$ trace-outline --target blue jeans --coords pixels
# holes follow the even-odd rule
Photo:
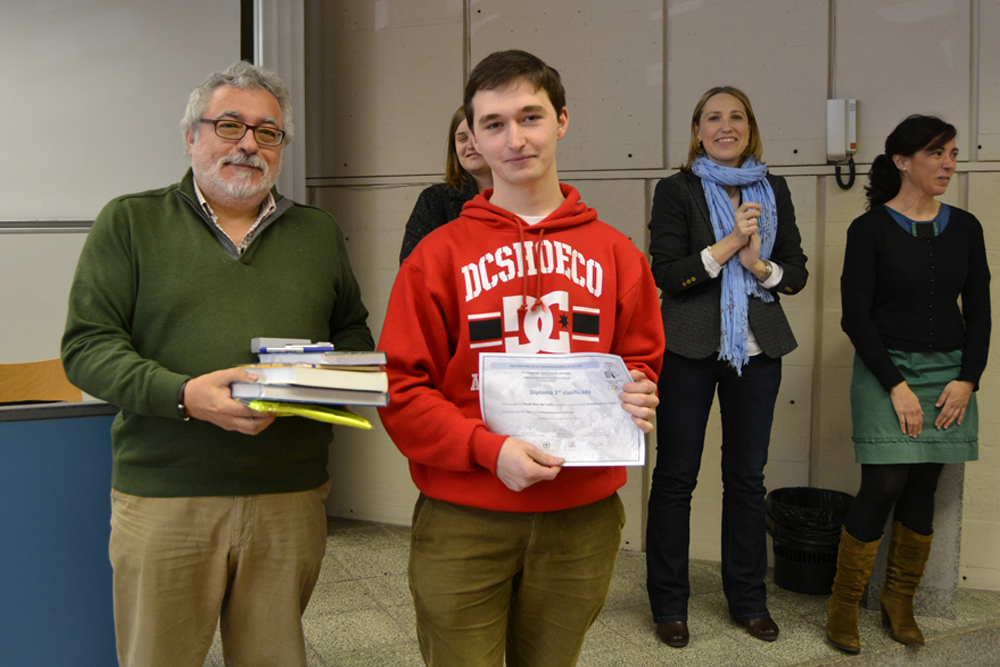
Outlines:
[[[648,507],[647,542],[647,589],[655,622],[686,621],[689,590],[690,505],[702,458],[706,426],[717,387],[721,412],[723,498],[721,548],[723,585],[731,616],[739,622],[768,616],[765,581],[767,562],[765,526],[765,490],[763,479],[775,403],[781,378],[781,359],[771,359],[763,354],[752,356],[739,377],[730,365],[714,357],[694,361],[667,351],[659,381],[660,404],[657,410],[657,459]]]

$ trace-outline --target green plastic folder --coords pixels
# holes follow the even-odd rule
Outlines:
[[[329,423],[367,430],[372,428],[370,422],[358,414],[345,410],[310,404],[274,402],[255,399],[246,402],[247,406],[256,411],[274,413],[278,416],[298,416]]]

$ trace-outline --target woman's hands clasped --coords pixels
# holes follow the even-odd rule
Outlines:
[[[760,204],[752,202],[743,202],[735,212],[734,228],[730,235],[738,243],[741,248],[747,245],[753,236],[758,235],[759,223],[759,219],[761,212],[761,208]]]
[[[744,202],[735,211],[733,230],[722,243],[712,247],[712,255],[720,265],[725,263],[733,254],[737,254],[741,265],[758,278],[764,275],[766,271],[766,266],[759,256],[761,244],[761,239],[759,233],[759,219],[761,212],[761,205],[754,202]]]
[[[748,243],[738,251],[738,257],[741,264],[756,277],[761,278],[766,271],[766,267],[763,261],[759,258],[761,243],[761,239],[758,233],[755,232],[750,238]]]

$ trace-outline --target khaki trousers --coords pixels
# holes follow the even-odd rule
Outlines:
[[[150,498],[112,491],[112,528],[109,551],[113,571],[114,609],[118,657],[121,667],[202,667],[219,622],[226,667],[306,666],[301,618],[319,574],[326,543],[326,519],[324,501],[330,490],[329,484],[304,492],[232,497]]]
[[[458,505],[421,496],[415,508],[409,570],[410,584],[416,610],[418,638],[425,663],[430,667],[502,667],[506,658],[506,667],[571,667],[576,664],[586,633],[601,610],[610,587],[624,523],[624,509],[617,494],[591,505],[553,512],[527,513],[490,511]]]

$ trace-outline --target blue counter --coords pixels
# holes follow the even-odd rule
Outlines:
[[[111,569],[108,557],[111,461],[110,427],[117,409],[103,403],[0,407],[0,665],[42,667],[109,667],[117,664],[113,621]]]

